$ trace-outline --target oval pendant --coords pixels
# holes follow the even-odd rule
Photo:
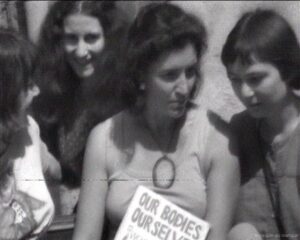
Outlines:
[[[175,178],[175,165],[173,161],[166,156],[164,156],[159,159],[156,162],[153,168],[152,173],[153,185],[156,187],[167,189],[171,187],[173,185]]]

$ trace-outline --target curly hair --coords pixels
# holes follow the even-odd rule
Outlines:
[[[89,88],[86,95],[92,101],[101,103],[101,108],[109,108],[108,102],[113,96],[115,89],[116,81],[120,80],[119,69],[119,55],[121,51],[121,42],[127,29],[127,21],[123,12],[117,8],[114,2],[108,1],[58,1],[50,9],[42,26],[40,37],[38,43],[38,63],[35,74],[36,79],[41,91],[40,96],[36,98],[33,104],[35,114],[38,121],[42,126],[62,121],[67,108],[73,107],[76,90],[79,88],[80,80],[69,65],[64,52],[62,44],[63,30],[63,21],[68,15],[79,13],[97,18],[104,30],[105,44],[105,48],[101,54],[99,74],[99,78],[89,84]]]
[[[25,123],[20,119],[21,109],[21,101],[20,97],[22,92],[26,92],[33,84],[31,77],[33,73],[35,64],[35,49],[33,45],[14,30],[1,28],[0,31],[0,113],[0,156],[6,149],[10,142],[13,135],[23,127]]]
[[[272,10],[258,9],[254,11],[244,13],[228,36],[223,48],[221,58],[223,63],[226,67],[238,60],[245,64],[251,64],[254,59],[273,64],[279,71],[283,80],[286,81],[289,86],[296,89],[300,89],[300,47],[295,33],[287,21],[279,14]]]
[[[125,55],[126,59],[125,64],[125,69],[127,80],[126,90],[124,90],[124,101],[131,106],[135,104],[138,98],[141,94],[140,85],[143,81],[144,76],[148,68],[152,64],[161,56],[167,52],[185,47],[188,43],[192,44],[196,50],[197,58],[200,59],[206,47],[206,33],[205,28],[201,21],[194,16],[185,12],[180,8],[172,4],[166,3],[152,3],[142,8],[135,20],[129,29],[127,40],[127,50]],[[196,95],[198,89],[201,81],[197,81],[192,95]]]

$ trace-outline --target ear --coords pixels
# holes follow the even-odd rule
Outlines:
[[[295,96],[300,98],[300,89],[298,89],[292,88],[292,92]]]

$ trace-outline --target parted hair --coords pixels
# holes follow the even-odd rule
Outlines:
[[[179,7],[175,5],[167,3],[151,3],[142,8],[138,14],[130,28],[127,36],[125,69],[126,73],[125,75],[127,81],[131,87],[127,87],[130,91],[124,91],[124,101],[127,101],[129,105],[133,106],[137,101],[138,97],[143,93],[140,90],[140,86],[144,79],[151,64],[158,60],[158,58],[164,54],[173,50],[181,49],[190,43],[194,46],[198,58],[200,59],[206,47],[206,33],[205,28],[201,21],[191,14],[188,14]],[[200,82],[198,80],[194,92],[195,94]]]
[[[279,14],[272,10],[264,9],[257,9],[257,10],[244,13],[232,30],[228,36],[223,48],[221,58],[223,63],[226,67],[238,60],[245,64],[251,64],[254,59],[259,61],[266,62],[273,64],[279,71],[283,80],[286,81],[289,86],[296,89],[300,89],[300,47],[295,33],[286,19]]]
[[[34,101],[34,111],[39,123],[46,126],[53,123],[62,121],[67,108],[72,107],[75,99],[75,93],[79,86],[80,80],[69,65],[66,59],[62,44],[63,36],[63,24],[64,20],[68,15],[79,13],[97,18],[104,30],[105,46],[101,54],[99,69],[99,78],[89,84],[89,88],[86,95],[92,100],[98,102],[102,102],[102,107],[110,108],[104,104],[113,97],[115,86],[120,79],[119,72],[119,54],[123,37],[127,29],[127,19],[123,11],[118,8],[114,1],[57,1],[49,11],[42,26],[38,44],[38,65],[35,73],[35,77],[42,93]]]

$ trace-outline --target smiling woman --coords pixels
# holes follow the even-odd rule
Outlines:
[[[94,75],[96,69],[98,68],[99,58],[100,57],[105,45],[105,39],[103,29],[100,23],[97,18],[82,14],[75,14],[67,16],[64,22],[64,34],[63,39],[64,49],[67,56],[67,60],[75,72],[79,77],[84,79],[90,77]]]
[[[104,1],[57,1],[51,8],[42,26],[38,47],[39,59],[35,76],[42,93],[34,102],[34,113],[41,127],[42,137],[62,165],[64,182],[72,186],[79,186],[81,179],[81,172],[84,148],[88,134],[94,125],[110,116],[122,108],[122,104],[116,96],[118,91],[116,87],[121,79],[119,68],[120,64],[119,60],[123,37],[127,27],[127,21],[123,12],[117,8],[114,2]]]

